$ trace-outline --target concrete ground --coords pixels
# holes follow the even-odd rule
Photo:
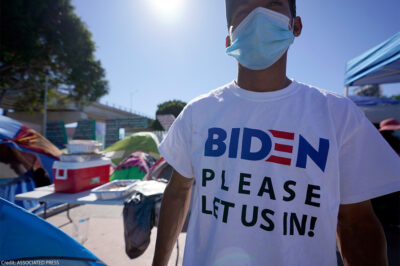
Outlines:
[[[138,258],[134,259],[130,259],[125,252],[124,233],[122,213],[123,206],[89,205],[84,205],[70,210],[71,218],[76,222],[82,219],[89,217],[87,231],[87,240],[82,244],[88,249],[108,265],[114,266],[135,265],[146,266],[151,265],[155,247],[157,228],[153,228],[151,234],[151,242],[145,253]],[[64,226],[63,225],[69,221],[65,211],[46,220],[59,228],[71,236],[75,235],[74,224],[70,223]],[[182,265],[182,261],[186,235],[182,233],[179,238],[179,258],[178,265]],[[177,258],[177,250],[175,246],[169,262],[168,266],[174,266]],[[82,230],[85,231],[84,226],[81,226]],[[81,236],[86,233],[82,231]],[[83,222],[83,224],[88,222]]]
[[[135,265],[144,266],[151,265],[155,247],[157,228],[153,228],[151,234],[151,242],[145,253],[138,258],[132,260],[126,255],[125,250],[123,221],[122,214],[123,206],[91,205],[84,205],[73,209],[70,211],[72,219],[75,221],[89,217],[87,235],[88,239],[82,244],[88,249],[108,265],[115,266]],[[399,265],[400,257],[400,228],[385,228],[385,231],[388,243],[389,259],[389,266],[395,266]],[[74,226],[70,223],[64,226],[61,226],[69,221],[65,211],[46,220],[58,227],[69,235],[74,236]],[[178,265],[182,265],[183,252],[185,244],[186,234],[182,233],[179,238],[179,247],[180,249],[178,261]],[[169,262],[168,266],[174,266],[176,261],[177,251],[175,246]]]

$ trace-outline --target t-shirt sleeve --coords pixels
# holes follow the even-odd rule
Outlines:
[[[180,174],[185,177],[189,178],[193,178],[194,176],[191,158],[192,128],[191,124],[192,120],[192,116],[190,107],[186,106],[179,116],[178,116],[169,130],[166,136],[159,146],[159,152],[170,165]]]
[[[354,112],[348,124],[352,129],[347,130],[343,138],[342,144],[339,151],[340,184],[341,204],[348,204],[357,203],[387,194],[400,191],[400,158],[380,134],[378,130],[373,125],[358,108],[354,107]]]

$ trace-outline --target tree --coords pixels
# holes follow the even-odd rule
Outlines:
[[[156,115],[167,114],[171,114],[175,116],[176,117],[178,117],[180,113],[184,108],[186,105],[186,103],[182,101],[176,100],[172,100],[159,104],[157,107]]]
[[[176,100],[172,100],[159,104],[157,107],[156,116],[158,115],[167,114],[171,114],[175,116],[177,118],[186,105],[186,103],[182,101]],[[156,118],[156,120],[152,122],[151,127],[152,129],[157,130],[163,130],[163,128],[159,121]]]
[[[15,110],[28,111],[38,111],[42,109],[43,95],[45,79],[47,74],[49,81],[50,96],[57,100],[57,105],[71,101],[76,102],[80,107],[96,100],[109,92],[108,83],[105,79],[105,72],[100,62],[94,59],[95,45],[91,38],[91,34],[84,24],[76,14],[70,0],[15,0],[9,1],[1,0],[1,21],[0,32],[1,36],[0,63],[0,105],[6,93],[11,92],[17,96]]]
[[[150,127],[152,130],[159,131],[163,131],[164,129],[159,121],[157,119],[155,120],[151,120],[150,123]]]

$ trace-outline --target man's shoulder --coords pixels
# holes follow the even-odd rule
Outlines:
[[[300,90],[308,97],[310,97],[315,101],[321,101],[327,104],[328,106],[326,107],[341,108],[345,107],[349,108],[353,108],[356,107],[356,106],[353,101],[349,98],[334,92],[314,86],[299,82],[297,82],[298,86],[301,86]]]
[[[349,98],[331,91],[326,90],[302,83],[298,83],[302,88],[304,92],[308,98],[308,103],[312,103],[313,108],[320,108],[317,110],[325,109],[330,115],[337,125],[343,125],[346,121],[350,121],[355,124],[361,121],[365,116],[362,110]]]
[[[324,89],[311,85],[305,83],[299,82],[296,81],[297,85],[300,86],[303,91],[317,97],[323,97],[329,99],[341,101],[341,100],[348,101],[348,100],[349,99],[344,96],[334,92]]]
[[[188,104],[188,106],[197,106],[207,104],[222,102],[223,100],[226,96],[227,89],[231,86],[231,82],[227,84],[222,86],[214,89],[191,100]]]

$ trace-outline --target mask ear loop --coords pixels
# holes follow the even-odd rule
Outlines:
[[[288,29],[292,31],[293,33],[294,27],[294,17],[293,19],[292,17],[291,22],[288,27]]]
[[[230,26],[229,29],[229,35],[231,39],[231,43],[233,40],[232,41],[233,36],[232,38],[233,32],[233,26]]]

